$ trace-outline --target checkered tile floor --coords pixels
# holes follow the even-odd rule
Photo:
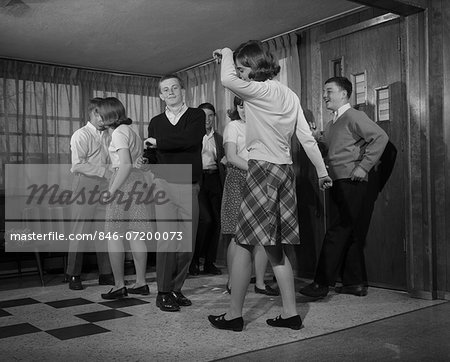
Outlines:
[[[161,312],[155,305],[156,297],[155,275],[152,271],[146,276],[151,292],[149,296],[136,296],[110,301],[101,300],[100,294],[108,290],[98,284],[98,279],[92,278],[82,281],[85,288],[81,291],[69,291],[68,284],[60,284],[61,276],[54,277],[55,285],[43,287],[32,287],[0,291],[0,360],[5,361],[61,361],[68,362],[86,360],[95,362],[112,361],[210,361],[272,346],[313,338],[422,308],[443,302],[414,299],[402,292],[371,288],[368,297],[360,298],[333,293],[326,299],[318,301],[309,301],[297,294],[297,307],[306,327],[298,331],[286,329],[273,331],[266,323],[266,318],[278,315],[281,309],[281,297],[270,297],[255,293],[253,284],[249,286],[244,313],[245,327],[242,333],[214,329],[206,319],[209,314],[223,313],[229,305],[230,296],[224,291],[228,275],[194,277],[187,279],[182,292],[194,303],[176,313]],[[298,360],[301,346],[297,345],[294,360]],[[297,280],[299,289],[309,281]],[[277,355],[279,360],[290,360]],[[131,275],[128,282],[134,283]]]
[[[96,302],[83,298],[74,298],[42,303],[38,300],[33,298],[22,298],[20,299],[15,299],[0,301],[0,317],[15,316],[23,318],[21,314],[21,307],[32,305],[43,304],[50,306],[56,310],[63,309],[67,310],[67,315],[81,319],[84,323],[60,328],[48,329],[43,329],[33,324],[33,322],[8,325],[0,327],[0,339],[34,333],[43,331],[60,340],[66,340],[74,338],[102,333],[107,333],[111,331],[95,324],[96,322],[128,317],[133,316],[120,310],[122,308],[144,304],[149,304],[149,302],[138,298],[126,298],[118,300],[103,302]],[[110,309],[78,314],[70,313],[71,307],[79,306],[97,303]]]

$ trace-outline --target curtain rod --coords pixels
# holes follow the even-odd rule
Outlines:
[[[368,7],[363,5],[358,7],[354,9],[348,10],[339,14],[327,17],[327,18],[316,21],[302,26],[286,32],[270,37],[266,39],[262,40],[262,42],[266,42],[276,38],[282,36],[296,32],[328,21],[334,19],[356,12],[362,9]],[[191,66],[182,69],[175,72],[176,73],[182,72],[214,62],[214,59],[209,59],[204,61],[203,61]]]
[[[125,76],[130,77],[135,76],[144,77],[161,78],[161,75],[157,75],[137,73],[128,73],[130,72],[124,73],[104,70],[97,68],[82,67],[71,65],[60,64],[47,62],[43,62],[31,60],[1,56],[0,59],[9,60],[19,61],[21,62],[38,64],[52,66],[82,70],[85,70],[93,72],[101,73],[105,74],[105,73],[113,75]]]

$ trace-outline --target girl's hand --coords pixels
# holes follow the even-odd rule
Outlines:
[[[329,176],[326,176],[319,178],[319,187],[321,190],[325,190],[331,187],[332,187],[333,183],[331,178]]]
[[[103,191],[100,197],[100,202],[103,204],[108,204],[113,198],[113,193],[112,193],[109,191]]]
[[[220,64],[222,57],[222,49],[217,49],[213,51],[213,58]]]

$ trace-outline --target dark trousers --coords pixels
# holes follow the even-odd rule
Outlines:
[[[85,240],[72,240],[69,247],[68,262],[66,273],[70,275],[80,276],[82,269],[84,252],[96,251],[99,274],[112,274],[107,245],[107,240],[102,240],[98,239],[93,241]],[[95,231],[100,232],[104,232],[104,224],[106,208],[98,203],[89,203],[87,200],[81,204],[75,203],[71,205],[71,232],[75,235],[87,234],[94,235]],[[89,177],[79,174],[74,177],[73,191],[76,195],[80,190],[84,190],[87,196],[97,186],[102,190],[107,190],[107,182],[94,177]]]
[[[203,178],[199,194],[199,220],[194,257],[193,258],[193,262],[198,263],[200,257],[204,255],[205,257],[205,265],[215,263],[220,235],[220,214],[222,198],[222,188],[221,186],[219,173],[218,171],[214,173],[203,173]]]
[[[368,182],[351,181],[350,179],[335,180],[329,194],[336,206],[336,211],[333,213],[331,222],[324,239],[316,271],[315,282],[322,285],[334,286],[337,276],[341,272],[343,285],[349,285],[362,284],[367,285],[367,276],[365,264],[364,250],[365,240],[373,208],[374,200],[370,205],[366,205],[367,198]]]
[[[195,236],[197,232],[198,220],[198,202],[199,184],[188,185],[172,184],[156,179],[155,183],[157,186],[158,190],[163,190],[170,202],[155,205],[155,212],[156,218],[157,230],[162,236],[165,232],[169,235],[175,232],[179,232],[182,239],[180,243],[176,243],[163,241],[158,244],[156,259],[156,276],[158,292],[163,293],[167,293],[173,291],[180,291],[187,276],[188,269],[191,262],[195,245]]]

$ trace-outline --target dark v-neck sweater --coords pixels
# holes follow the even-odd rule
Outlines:
[[[152,137],[156,139],[157,144],[156,155],[156,163],[161,165],[176,164],[192,164],[192,183],[200,182],[202,174],[202,161],[201,154],[203,137],[205,133],[205,114],[202,109],[192,108],[188,108],[175,126],[168,119],[165,112],[156,116],[151,119],[148,129],[148,137]],[[178,170],[166,166],[168,172],[164,172],[167,181],[179,183],[180,177],[172,177],[179,174]]]

